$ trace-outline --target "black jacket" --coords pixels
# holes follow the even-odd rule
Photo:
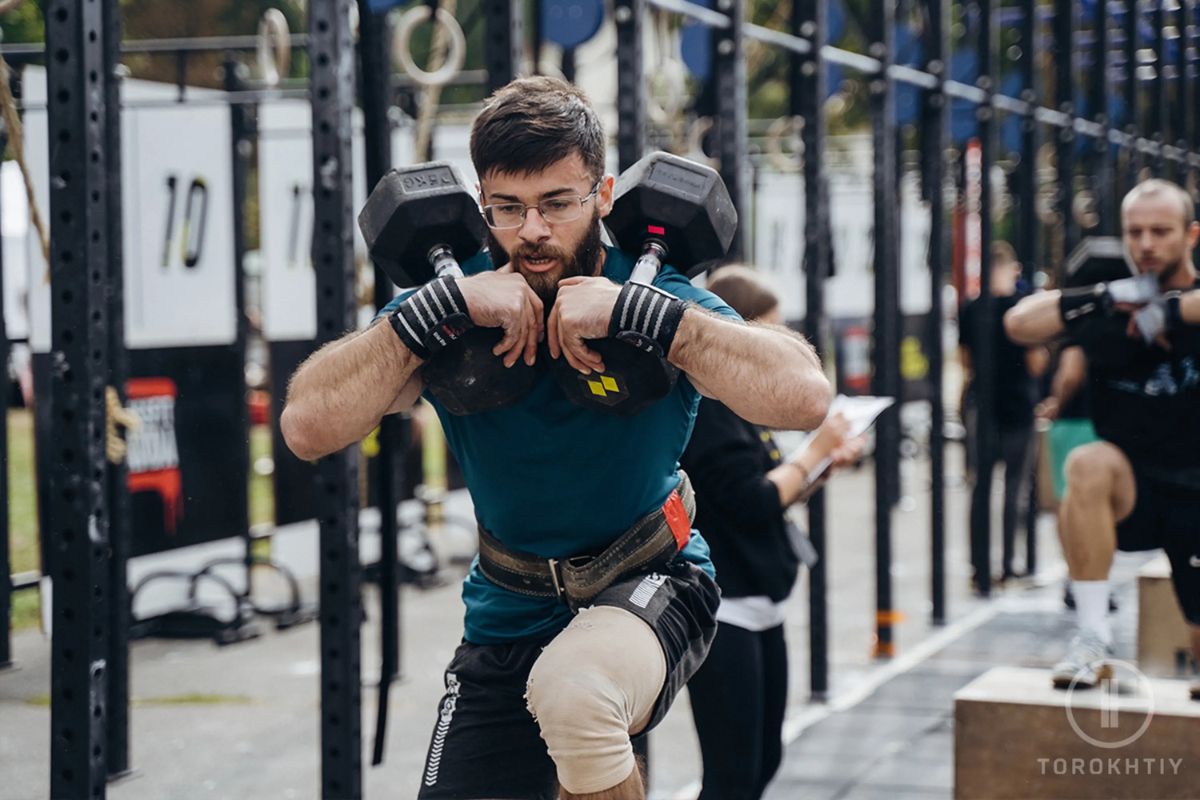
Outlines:
[[[693,433],[680,462],[694,484],[697,501],[696,527],[709,543],[718,581],[724,597],[766,596],[777,602],[786,599],[797,578],[799,561],[788,538],[777,488],[765,475],[782,460],[768,431],[743,420],[718,401],[702,398]]]

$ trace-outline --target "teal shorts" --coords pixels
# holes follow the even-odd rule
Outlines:
[[[1047,440],[1052,470],[1052,475],[1055,498],[1061,500],[1065,491],[1065,462],[1070,452],[1075,448],[1098,440],[1093,424],[1090,419],[1065,419],[1053,421],[1049,430]]]

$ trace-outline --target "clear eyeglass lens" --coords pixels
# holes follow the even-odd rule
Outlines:
[[[573,221],[580,215],[583,199],[577,195],[550,198],[542,201],[537,207],[540,214],[548,223],[563,223]],[[520,203],[491,205],[486,207],[489,225],[496,228],[512,228],[522,226],[527,208]]]
[[[539,211],[549,222],[568,222],[578,217],[581,209],[582,199],[577,195],[547,199],[539,205]]]

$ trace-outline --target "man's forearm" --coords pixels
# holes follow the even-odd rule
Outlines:
[[[781,429],[814,429],[824,420],[831,398],[831,390],[816,353],[802,337],[782,327],[739,324],[690,306],[681,322],[668,359],[686,373],[701,387],[744,419],[754,423]]]
[[[1061,294],[1057,289],[1038,293],[1021,300],[1004,315],[1003,322],[1006,335],[1016,344],[1028,346],[1039,345],[1051,341],[1065,332],[1065,327],[1060,310],[1060,300]]]
[[[422,361],[403,345],[387,323],[383,321],[360,333],[351,334],[322,348],[311,356],[298,368],[289,385],[287,402],[281,420],[281,431],[290,449],[300,458],[310,460],[332,453],[362,438],[372,430],[393,404]]]
[[[1062,405],[1068,403],[1076,394],[1085,381],[1087,373],[1087,363],[1081,346],[1073,345],[1064,349],[1060,355],[1058,368],[1051,381],[1051,396]]]

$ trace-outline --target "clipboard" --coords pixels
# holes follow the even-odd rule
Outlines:
[[[831,402],[828,415],[840,413],[847,418],[850,426],[847,435],[848,440],[857,437],[869,431],[881,413],[894,404],[894,397],[860,396],[851,397],[840,394]],[[815,437],[816,431],[807,434],[789,455],[787,460],[794,461],[806,450]],[[831,464],[831,459],[827,457],[820,462],[810,471],[809,478],[810,483],[818,480]]]

